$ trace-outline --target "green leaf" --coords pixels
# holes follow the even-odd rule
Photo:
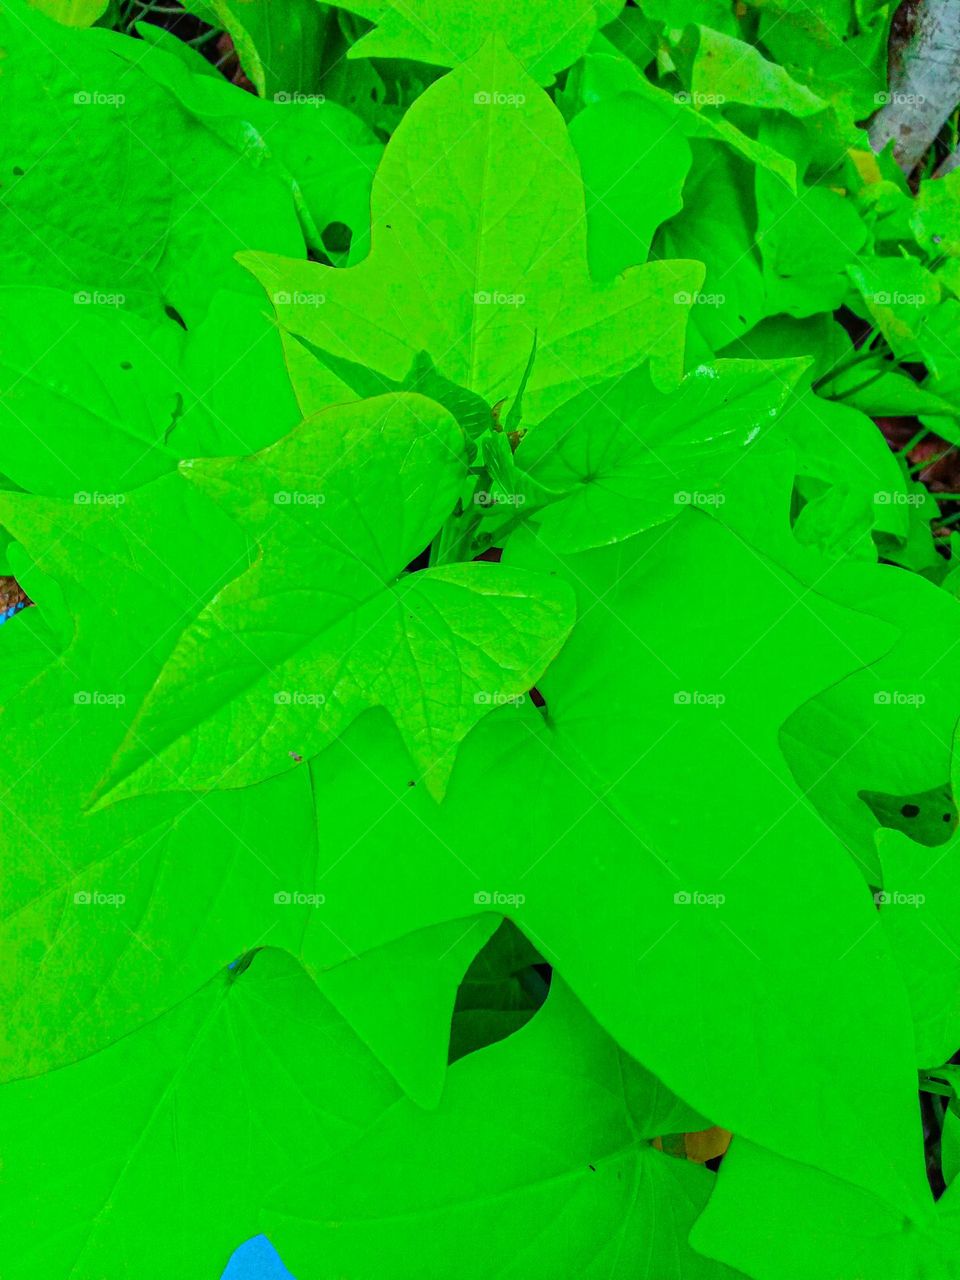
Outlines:
[[[20,287],[0,290],[0,320],[5,336],[0,372],[0,465],[18,484],[29,490],[76,497],[77,502],[112,499],[177,465],[166,441],[183,409],[186,387],[173,371],[151,326],[134,315],[122,315],[122,303],[107,304],[105,295],[85,291],[70,295],[49,289]]]
[[[108,9],[110,0],[30,0],[31,6],[64,25],[78,27],[88,27],[98,21]]]
[[[917,359],[924,354],[925,346],[921,334],[925,321],[940,300],[940,286],[935,277],[917,259],[906,257],[894,258],[872,258],[859,265],[849,265],[848,274],[859,291],[868,314],[883,334],[896,356],[901,360]]]
[[[724,475],[737,464],[739,454],[762,432],[772,428],[783,403],[805,369],[800,361],[769,362],[723,361],[690,372],[677,390],[665,395],[654,388],[645,369],[579,395],[526,435],[516,455],[519,464],[536,484],[564,497],[539,514],[540,532],[547,544],[564,553],[618,541],[675,517],[687,506],[720,506],[724,501]]]
[[[411,1257],[426,1274],[442,1274],[457,1241],[458,1273],[468,1280],[521,1270],[533,1280],[547,1280],[573,1272],[590,1280],[617,1277],[721,1279],[734,1273],[695,1254],[685,1242],[691,1223],[713,1188],[710,1172],[658,1152],[646,1140],[659,1133],[672,1100],[661,1084],[604,1035],[562,982],[556,977],[544,1008],[516,1035],[453,1064],[442,1103],[432,1114],[403,1101],[341,1156],[318,1160],[306,1176],[293,1176],[272,1193],[265,1217],[266,1230],[295,1274],[340,1273],[346,1268],[359,1280],[408,1271]]]
[[[810,798],[871,873],[871,883],[880,883],[873,846],[874,816],[858,794],[865,791],[907,796],[933,789],[948,776],[957,706],[960,701],[960,676],[951,650],[960,620],[960,604],[929,581],[888,566],[862,568],[851,565],[824,576],[820,588],[857,601],[859,607],[899,629],[898,642],[881,660],[816,696],[784,724],[784,749],[793,770]]]
[[[57,25],[15,0],[10,0],[0,25],[6,55],[6,109],[24,120],[24,127],[4,138],[0,166],[8,176],[3,205],[4,283],[45,286],[123,299],[124,314],[136,310],[154,325],[191,327],[203,318],[214,286],[256,296],[248,275],[232,260],[236,252],[254,247],[297,256],[335,220],[356,229],[359,246],[365,238],[370,172],[380,149],[358,119],[335,104],[266,103],[206,73],[196,74],[170,52],[105,30],[73,30]]]
[[[782,310],[800,318],[839,308],[850,288],[846,269],[851,262],[858,261],[866,240],[866,230],[853,201],[834,189],[839,180],[832,170],[836,165],[836,144],[829,147],[830,164],[817,155],[815,142],[807,122],[779,116],[764,116],[758,133],[761,141],[797,160],[798,190],[793,194],[774,176],[758,170],[756,183],[757,233],[767,285],[767,313]],[[828,168],[828,178],[817,182],[821,168]]]
[[[650,359],[655,382],[668,385],[679,377],[687,305],[674,299],[696,293],[701,269],[693,263],[659,262],[641,266],[605,287],[591,283],[586,260],[583,192],[561,115],[510,54],[492,42],[466,64],[434,84],[409,111],[387,149],[373,188],[373,251],[361,264],[343,271],[251,253],[242,257],[273,298],[282,327],[332,354],[377,369],[391,379],[402,380],[418,352],[427,351],[440,374],[493,404],[516,394],[537,332],[537,360],[524,398],[527,417],[534,421],[585,387]],[[288,363],[302,409],[308,414],[348,396],[342,383],[294,342],[287,342]],[[416,204],[396,201],[397,190],[416,190]]]
[[[932,1068],[954,1056],[960,1035],[960,1002],[957,995],[960,966],[957,922],[960,903],[955,867],[958,842],[954,836],[947,845],[935,849],[913,841],[899,831],[884,830],[877,839],[882,872],[882,888],[877,897],[880,925],[900,968],[911,1003],[916,1039],[916,1061],[918,1068]]]
[[[609,54],[589,55],[583,60],[585,106],[629,93],[637,96],[654,109],[667,115],[669,133],[676,139],[677,134],[689,139],[700,138],[721,142],[754,164],[777,174],[791,191],[796,186],[796,166],[793,160],[757,140],[713,108],[695,105],[689,92],[668,90],[650,82],[640,71],[646,63],[638,62],[629,75],[630,56],[648,57],[649,51],[642,45],[639,52],[628,40],[624,54],[618,52],[613,60]],[[633,164],[643,165],[645,156],[641,153],[621,157],[625,172],[629,173]],[[606,64],[612,60],[616,63],[615,73]],[[647,137],[644,148],[654,145]],[[648,191],[645,197],[650,200],[652,193]],[[611,28],[612,35],[620,28]]]
[[[281,96],[281,100],[314,91],[320,73],[324,34],[329,18],[324,8],[313,0],[284,0],[280,4],[266,0],[211,0],[203,5],[202,20],[229,33],[245,72],[261,97]],[[187,2],[185,7],[191,11],[194,6]]]
[[[943,1174],[948,1185],[953,1183],[960,1171],[960,1118],[949,1109],[944,1115],[941,1139],[941,1157]]]
[[[742,1270],[756,1280],[805,1280],[828,1265],[831,1278],[846,1280],[952,1280],[960,1241],[960,1205],[954,1188],[935,1207],[931,1199],[917,1214],[905,1219],[894,1207],[838,1180],[825,1177],[738,1137],[725,1157],[717,1188],[692,1233],[693,1246]],[[918,1167],[923,1162],[919,1132],[912,1153]],[[751,1231],[743,1230],[744,1205],[750,1204]],[[883,1125],[884,1116],[876,1116],[874,1129]],[[875,1132],[864,1136],[865,1144],[874,1140]]]
[[[958,211],[958,193],[960,189],[960,172],[955,170],[938,179],[922,181],[915,200],[910,205],[910,224],[918,244],[935,260],[947,254],[953,257],[960,255],[960,215]]]
[[[502,921],[492,913],[470,919],[455,919],[410,933],[385,946],[377,947],[314,974],[319,989],[390,1071],[406,1093],[417,1105],[435,1108],[444,1089],[448,1056],[447,1045],[458,989],[469,965]]]
[[[895,6],[889,3],[862,4],[851,0],[823,0],[815,5],[797,6],[789,0],[751,0],[750,8],[756,11],[758,22],[756,38],[768,55],[788,69],[791,75],[820,96],[831,100],[851,120],[863,120],[877,110],[878,94],[887,90],[888,39]]]
[[[588,245],[591,272],[596,280],[604,281],[648,259],[651,240],[658,227],[683,207],[682,193],[692,161],[691,147],[683,135],[677,136],[678,114],[665,103],[635,94],[622,94],[602,101],[579,113],[570,124],[570,135],[582,168],[587,205]]]
[[[190,464],[185,474],[220,501],[260,539],[261,557],[210,604],[185,631],[143,708],[106,784],[111,799],[152,790],[243,786],[284,771],[334,740],[366,707],[385,706],[397,723],[411,753],[415,775],[438,800],[443,795],[459,744],[476,722],[502,702],[522,697],[555,655],[574,622],[567,589],[544,578],[485,564],[444,565],[404,576],[404,566],[429,542],[453,507],[465,474],[464,441],[448,411],[417,395],[401,393],[354,403],[311,418],[279,444],[250,459]],[[357,460],[375,456],[378,469],[358,472]]]
[[[690,24],[673,47],[680,72],[696,104],[721,106],[729,102],[765,109],[775,109],[802,118],[826,109],[829,105],[793,79],[785,68],[768,59],[756,48],[733,36],[704,26]]]
[[[745,193],[751,170],[738,155],[705,141],[693,143],[694,166],[685,189],[685,208],[662,228],[655,242],[655,253],[691,255],[706,265],[703,288],[694,295],[690,319],[686,365],[710,360],[715,351],[742,336],[769,310],[757,249],[756,213]],[[783,188],[780,177],[770,181]]]
[[[255,1233],[265,1189],[294,1169],[345,1148],[398,1101],[397,1087],[291,957],[273,947],[247,957],[232,971],[225,970],[174,1009],[102,1052],[62,1071],[0,1087],[5,1143],[3,1231],[12,1253],[4,1267],[12,1278],[43,1274],[89,1280],[124,1269],[146,1280],[178,1274],[218,1275],[236,1244]]]
[[[350,0],[345,7],[376,23],[376,29],[362,38],[351,50],[350,57],[409,58],[443,67],[454,67],[470,59],[491,35],[499,36],[538,81],[550,84],[555,73],[572,64],[586,50],[599,25],[614,20],[623,6],[620,0],[532,0],[520,7],[507,0],[490,0],[482,7],[456,4],[449,0],[418,0],[402,4],[389,0]]]
[[[503,708],[480,725],[463,746],[443,807],[408,786],[407,756],[398,734],[371,716],[357,721],[314,773],[325,839],[351,853],[327,878],[329,897],[352,895],[356,911],[368,912],[355,887],[376,873],[385,903],[407,902],[448,918],[476,895],[514,919],[616,1039],[699,1112],[735,1132],[864,1186],[909,1210],[922,1196],[922,1170],[911,1164],[916,1104],[913,1038],[899,976],[885,948],[855,946],[874,921],[875,908],[859,869],[804,801],[776,747],[779,726],[793,709],[852,669],[876,659],[892,639],[887,628],[831,603],[698,510],[622,543],[562,559],[536,543],[529,528],[511,537],[507,562],[564,574],[577,584],[580,616],[570,639],[539,684],[547,717],[526,704]],[[888,1117],[877,1157],[863,1158],[863,1128],[880,1111]],[[886,1048],[863,1076],[863,1054],[881,1038]],[[498,840],[476,814],[498,814]],[[764,1027],[764,1052],[742,1027]],[[858,1033],[851,1035],[849,1009],[858,1009]],[[390,848],[408,851],[402,860],[383,858]],[[774,1105],[787,1090],[791,1107]]]

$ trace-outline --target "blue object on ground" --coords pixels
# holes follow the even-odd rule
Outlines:
[[[220,1280],[293,1280],[266,1236],[260,1235],[244,1243],[234,1252]]]
[[[0,625],[14,616],[14,615],[25,607],[25,602],[21,600],[15,604],[0,612]]]

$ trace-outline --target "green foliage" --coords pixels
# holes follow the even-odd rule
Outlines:
[[[542,3],[190,3],[190,43],[131,9],[7,1],[0,15],[0,98],[17,123],[0,145],[0,566],[32,602],[0,629],[0,951],[3,1276],[82,1280],[218,1275],[237,1244],[265,1230],[296,1279],[525,1276],[553,1280],[957,1280],[960,1235],[955,1055],[960,1047],[956,773],[960,607],[950,495],[931,493],[871,419],[957,443],[960,196],[957,174],[909,182],[867,143],[863,123],[884,87],[891,5],[842,1],[685,6],[667,0]],[[229,34],[253,93],[218,74],[202,23]],[[684,1157],[683,1134],[732,1132],[719,1172]],[[947,1192],[933,1200],[917,1103],[923,1092],[944,1098],[928,1141]]]

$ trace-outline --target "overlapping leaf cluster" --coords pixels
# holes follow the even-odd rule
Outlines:
[[[129,31],[107,5],[6,0],[0,10],[1,143],[0,565],[36,603],[0,629],[3,751],[0,765],[3,1275],[13,1278],[215,1277],[241,1241],[265,1231],[296,1280],[340,1276],[932,1280],[960,1275],[960,1189],[932,1200],[917,1105],[918,1070],[937,1071],[960,1047],[960,898],[950,757],[960,694],[955,536],[871,419],[903,417],[957,440],[960,207],[954,176],[909,186],[890,158],[871,154],[862,125],[883,91],[891,4],[704,4],[589,2],[191,2],[189,12],[231,37],[256,95],[228,83],[193,47],[147,22]],[[735,1135],[717,1173],[679,1153],[706,1146],[674,1138],[719,1128]],[[948,1111],[941,1144],[944,1180],[957,1174],[956,1117]]]

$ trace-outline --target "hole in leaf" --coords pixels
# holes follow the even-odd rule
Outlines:
[[[345,223],[338,221],[332,221],[321,231],[321,239],[325,249],[328,253],[341,254],[349,252],[352,241],[352,231]]]
[[[11,576],[0,576],[0,623],[6,622],[19,612],[33,603],[15,578]]]
[[[465,974],[458,990],[451,1025],[449,1056],[451,1062],[506,1038],[522,1028],[541,1008],[549,990],[552,970],[517,926],[510,919],[505,919],[477,955]]]
[[[901,831],[918,843],[928,846],[942,845],[950,839],[957,822],[957,812],[949,786],[942,785],[925,792],[898,796],[885,793],[862,791],[858,794],[869,808],[880,826]]]
[[[167,304],[164,308],[165,315],[176,323],[186,331],[187,326],[183,318],[177,309],[171,304]]]
[[[414,559],[410,561],[405,570],[406,573],[414,573],[427,568],[429,563],[431,544],[428,544]]]

